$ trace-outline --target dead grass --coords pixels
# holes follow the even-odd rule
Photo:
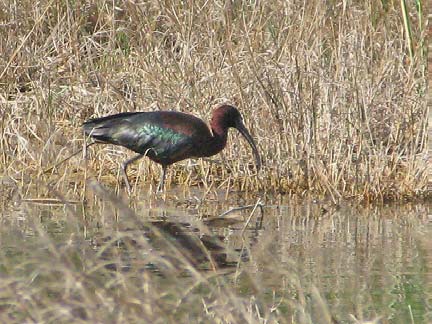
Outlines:
[[[120,192],[118,165],[125,158],[126,150],[110,147],[92,147],[87,162],[79,154],[46,174],[46,169],[81,148],[84,141],[80,124],[88,118],[124,111],[167,109],[189,112],[206,120],[210,118],[212,105],[226,101],[237,104],[257,142],[264,161],[263,171],[255,175],[251,153],[247,145],[232,132],[224,157],[215,156],[216,163],[201,161],[174,165],[169,172],[168,186],[178,184],[200,186],[201,198],[216,197],[223,191],[299,193],[312,192],[332,199],[385,200],[426,197],[428,176],[427,131],[425,31],[413,7],[409,7],[413,48],[412,59],[408,53],[399,3],[383,1],[190,1],[123,1],[23,1],[0,2],[0,188],[4,201],[27,196],[36,190],[38,196],[66,200],[95,199],[93,192],[85,194],[86,178],[94,177]],[[68,240],[58,241],[30,211],[6,221],[25,222],[22,235],[27,231],[38,237],[36,246],[23,241],[18,263],[0,264],[0,322],[184,322],[313,323],[311,308],[318,309],[314,314],[329,324],[332,320],[324,302],[316,290],[305,290],[289,267],[270,269],[280,279],[281,290],[291,296],[270,296],[244,272],[239,271],[238,280],[248,281],[247,287],[259,288],[250,300],[241,296],[228,278],[210,266],[208,271],[199,271],[179,246],[164,241],[164,249],[154,249],[143,234],[143,228],[157,233],[157,229],[137,218],[134,212],[104,191],[97,193],[113,203],[130,225],[94,240],[98,226],[88,226],[89,216],[68,208]],[[160,170],[153,162],[144,161],[130,169],[135,192],[157,182]],[[3,248],[0,254],[2,260],[12,260]]]
[[[410,60],[406,46],[403,21],[398,3],[371,1],[337,1],[209,2],[203,1],[187,2],[165,1],[127,2],[41,1],[36,7],[32,1],[5,2],[0,5],[0,53],[1,121],[0,126],[1,172],[15,181],[24,193],[39,181],[51,183],[66,196],[82,196],[84,173],[110,183],[117,183],[118,162],[125,158],[124,150],[96,147],[86,168],[82,157],[73,158],[47,175],[42,171],[81,147],[83,138],[80,126],[87,118],[123,111],[170,109],[188,112],[209,120],[213,104],[225,101],[238,105],[259,146],[265,166],[257,177],[254,173],[250,149],[232,133],[225,152],[226,165],[203,162],[188,168],[180,164],[170,169],[169,182],[191,185],[202,183],[206,190],[217,189],[296,193],[311,192],[331,197],[335,202],[344,197],[362,200],[388,200],[427,196],[427,131],[425,33],[413,7],[409,7],[414,55]],[[157,181],[160,169],[147,160],[136,167],[136,187]]]

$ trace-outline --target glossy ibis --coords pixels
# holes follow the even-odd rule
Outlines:
[[[167,166],[179,161],[189,158],[209,157],[218,153],[226,146],[228,128],[232,127],[237,129],[246,139],[252,148],[255,157],[257,170],[260,170],[261,162],[257,148],[250,134],[243,124],[241,115],[235,107],[225,104],[219,106],[214,110],[210,124],[210,128],[200,119],[192,115],[180,112],[168,111],[142,112],[127,112],[89,120],[83,124],[85,134],[96,142],[101,143],[106,143],[123,146],[139,154],[124,162],[121,169],[129,193],[131,189],[126,172],[129,164],[145,156],[162,165],[162,172],[157,191],[161,191],[163,187]]]

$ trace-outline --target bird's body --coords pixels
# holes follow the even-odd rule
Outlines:
[[[127,179],[126,170],[128,164],[145,156],[162,165],[163,171],[158,189],[162,189],[167,166],[176,162],[189,158],[207,157],[218,153],[225,147],[227,140],[227,131],[229,127],[236,127],[246,138],[253,149],[259,169],[260,161],[256,147],[250,135],[242,123],[241,116],[235,106],[223,105],[214,110],[210,128],[200,119],[189,114],[171,111],[139,112],[127,112],[89,120],[83,124],[85,134],[98,142],[123,146],[137,153],[137,156],[125,162],[122,169],[129,191],[130,187]]]
[[[208,127],[202,120],[191,115],[179,112],[169,111],[122,113],[92,120],[84,123],[84,131],[98,142],[107,143],[123,146],[137,153],[145,155],[155,162],[164,165],[169,165],[187,158],[210,156],[218,152],[213,152],[216,148],[221,150],[226,142],[226,137],[213,137]],[[210,150],[201,150],[206,147]]]

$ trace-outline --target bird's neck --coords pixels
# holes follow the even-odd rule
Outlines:
[[[220,128],[216,128],[216,129],[212,127],[212,135],[213,135],[210,139],[209,143],[206,143],[204,148],[203,149],[204,153],[205,152],[204,156],[211,156],[216,154],[223,150],[226,145],[227,141],[227,129]]]

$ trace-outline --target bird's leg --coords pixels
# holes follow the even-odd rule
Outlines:
[[[166,165],[162,165],[162,171],[159,183],[157,188],[157,192],[162,192],[163,190],[165,178],[167,167]]]
[[[125,183],[129,194],[131,192],[131,188],[127,175],[126,171],[129,164],[136,161],[140,159],[145,156],[143,154],[139,154],[134,157],[122,163],[121,171],[125,181]]]

